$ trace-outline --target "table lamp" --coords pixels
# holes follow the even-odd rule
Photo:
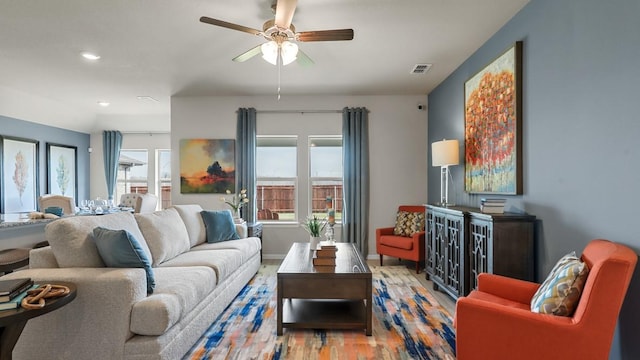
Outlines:
[[[458,140],[444,140],[432,143],[432,149],[431,153],[432,157],[432,166],[441,166],[441,186],[440,205],[445,206],[455,205],[448,202],[448,190],[449,166],[459,164],[459,145]]]

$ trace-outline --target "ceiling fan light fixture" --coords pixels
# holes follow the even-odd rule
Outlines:
[[[270,41],[261,45],[262,58],[266,61],[274,65],[277,65],[278,50],[278,46],[276,42],[274,41]]]
[[[287,65],[296,60],[298,51],[298,47],[297,44],[288,41],[284,41],[281,45],[281,53],[283,64],[283,65]]]

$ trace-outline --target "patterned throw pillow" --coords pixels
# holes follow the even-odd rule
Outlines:
[[[531,301],[531,311],[537,313],[551,314],[559,316],[572,316],[579,301],[589,270],[586,264],[576,257],[575,251],[561,258],[551,271],[546,279],[534,295]]]
[[[422,212],[418,212],[398,211],[395,224],[394,231],[394,235],[402,236],[406,237],[410,237],[417,232],[424,231],[425,223],[425,214]]]

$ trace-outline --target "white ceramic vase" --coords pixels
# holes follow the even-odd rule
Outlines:
[[[318,245],[319,245],[321,237],[318,237],[310,236],[310,250],[314,250],[317,249]]]

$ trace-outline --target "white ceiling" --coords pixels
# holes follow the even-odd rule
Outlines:
[[[272,0],[100,0],[30,0],[26,1],[0,0],[0,87],[40,98],[102,118],[121,115],[134,116],[169,116],[171,95],[276,95],[278,69],[257,56],[244,63],[232,62],[232,58],[263,42],[264,38],[198,22],[201,15],[260,29],[265,21],[273,17],[270,7]],[[298,31],[352,28],[355,34],[352,41],[299,43],[300,48],[316,62],[312,67],[302,67],[294,63],[281,69],[281,95],[301,94],[362,95],[427,94],[442,81],[526,4],[529,0],[299,0],[293,21]],[[432,67],[426,75],[409,74],[416,63],[432,63]],[[95,52],[103,58],[91,63],[79,55],[85,51]],[[77,124],[62,126],[83,131],[90,125]],[[159,101],[138,100],[136,96],[151,96]],[[102,100],[112,103],[106,109],[96,104]],[[50,125],[58,126],[55,119],[51,119]]]

